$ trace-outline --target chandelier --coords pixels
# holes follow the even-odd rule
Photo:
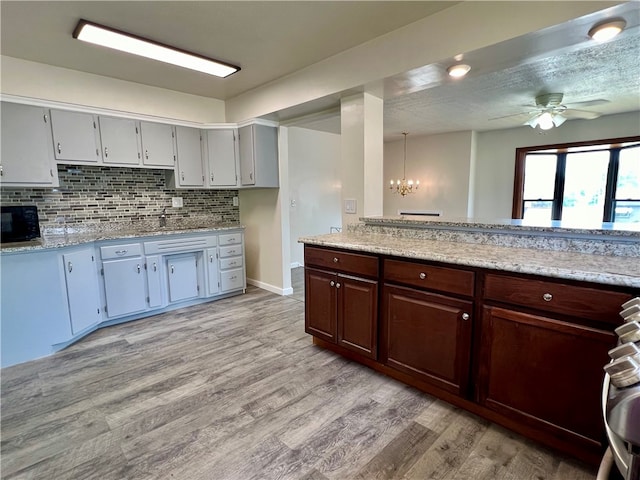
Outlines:
[[[415,185],[412,179],[406,180],[406,150],[407,132],[403,132],[404,138],[404,146],[403,169],[403,176],[402,180],[398,180],[394,181],[393,178],[390,182],[390,189],[404,197],[405,196],[410,193],[412,193],[419,188],[419,180],[416,180]]]

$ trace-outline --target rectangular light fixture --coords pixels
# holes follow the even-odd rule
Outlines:
[[[173,47],[169,46],[124,32],[80,19],[73,33],[73,38],[132,54],[175,65],[185,68],[224,78],[240,70],[240,67],[211,59]]]

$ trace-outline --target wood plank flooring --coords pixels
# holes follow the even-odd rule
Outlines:
[[[280,297],[251,286],[244,295],[100,330],[73,346],[50,357],[1,370],[1,477],[8,479],[176,479],[195,480],[303,479],[312,480],[349,479],[551,479],[595,479],[595,472],[587,466],[557,454],[508,431],[316,346],[304,332],[304,296],[301,292],[301,269],[294,271],[294,296]]]

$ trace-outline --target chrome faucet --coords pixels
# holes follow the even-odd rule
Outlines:
[[[165,227],[167,222],[166,213],[166,208],[167,207],[163,208],[161,215],[159,217],[159,226],[161,227]]]

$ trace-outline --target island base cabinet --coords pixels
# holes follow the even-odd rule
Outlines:
[[[386,364],[391,367],[409,374],[419,379],[456,394],[464,395],[469,378],[472,326],[471,318],[472,302],[407,288],[385,285],[383,293],[383,336]]]
[[[309,268],[305,269],[306,297],[305,308],[306,332],[319,338],[339,345],[366,357],[375,359],[377,355],[377,310],[378,282],[371,280]]]
[[[481,404],[519,422],[546,430],[566,440],[587,446],[596,447],[605,439],[600,401],[602,390],[603,366],[610,360],[606,352],[616,344],[615,335],[611,332],[497,307],[485,306],[483,310],[479,378],[479,400]]]

